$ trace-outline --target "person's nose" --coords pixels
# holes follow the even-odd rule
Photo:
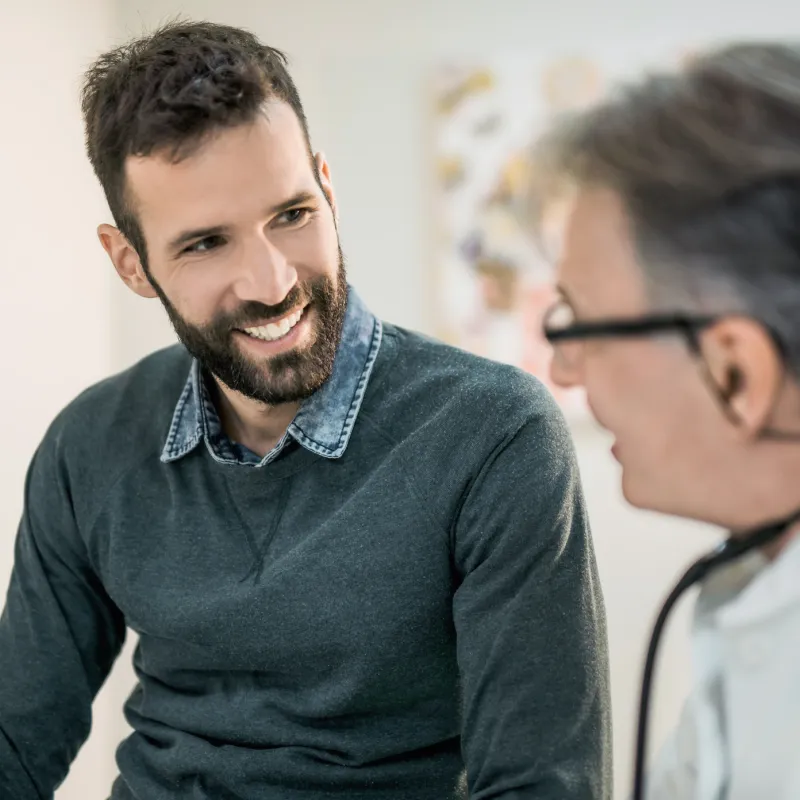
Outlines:
[[[565,347],[561,345],[556,345],[553,350],[552,358],[550,364],[550,379],[553,384],[564,389],[568,389],[583,386],[583,376],[581,367],[582,361],[579,345],[571,343]]]
[[[244,249],[241,266],[235,285],[236,294],[240,300],[258,301],[266,305],[276,305],[283,301],[297,282],[298,278],[297,272],[285,255],[268,237],[262,235],[254,238]]]

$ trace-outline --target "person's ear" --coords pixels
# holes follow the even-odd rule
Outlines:
[[[710,376],[717,386],[721,397],[739,421],[742,432],[748,436],[755,436],[770,423],[770,419],[778,403],[778,395],[785,367],[775,342],[762,325],[753,319],[742,317],[730,317],[722,320],[706,331],[702,337],[702,354],[708,366]]]
[[[319,152],[314,157],[314,165],[318,175],[321,187],[327,198],[332,210],[336,222],[338,225],[338,212],[335,194],[331,177],[330,167],[323,153]]]
[[[138,253],[118,228],[108,224],[101,224],[98,228],[97,232],[101,245],[108,255],[121,279],[131,290],[142,297],[151,298],[157,297],[157,293],[148,278],[142,264]]]

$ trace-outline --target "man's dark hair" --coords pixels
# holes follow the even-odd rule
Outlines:
[[[125,160],[130,156],[146,156],[163,151],[176,162],[191,154],[211,133],[254,121],[269,100],[288,102],[300,122],[312,157],[307,122],[298,93],[286,67],[286,56],[280,51],[262,44],[255,35],[242,29],[206,22],[178,22],[169,23],[153,33],[101,55],[86,72],[81,94],[88,157],[104,190],[114,221],[147,266],[145,240],[125,188]]]

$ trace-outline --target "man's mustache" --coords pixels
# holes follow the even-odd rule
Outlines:
[[[286,297],[279,304],[269,305],[256,301],[248,301],[242,305],[234,312],[218,316],[208,327],[218,332],[228,332],[232,330],[245,328],[262,322],[266,319],[272,319],[280,317],[297,308],[310,302],[312,293],[296,284]]]

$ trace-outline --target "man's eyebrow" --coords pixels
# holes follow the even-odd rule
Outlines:
[[[225,226],[214,226],[210,227],[188,230],[180,233],[168,243],[168,247],[170,251],[176,251],[193,241],[198,241],[205,238],[222,235],[227,229]]]
[[[186,230],[180,233],[169,242],[168,247],[171,251],[176,251],[193,241],[198,241],[209,237],[223,235],[228,229],[224,224],[210,227]],[[311,192],[303,191],[284,201],[268,209],[268,216],[277,215],[300,205],[316,202],[317,196]]]
[[[288,210],[296,206],[316,202],[317,198],[315,194],[307,191],[303,191],[288,199],[269,209],[269,215],[279,214]]]

